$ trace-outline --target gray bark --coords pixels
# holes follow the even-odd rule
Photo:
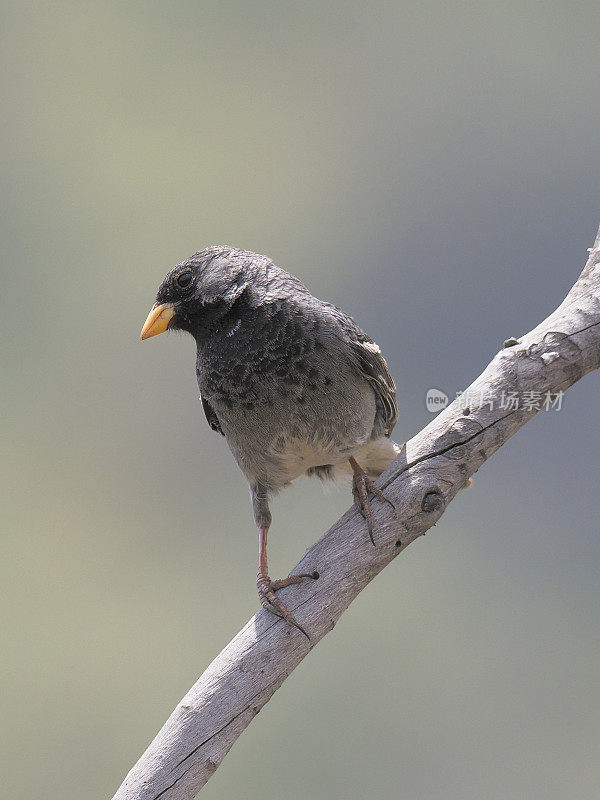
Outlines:
[[[378,525],[375,547],[370,542],[363,518],[352,508],[318,541],[309,549],[291,572],[319,572],[319,579],[281,590],[281,597],[311,638],[261,609],[222,651],[186,695],[115,794],[113,800],[191,800],[219,766],[236,739],[304,657],[330,630],[355,597],[387,564],[438,521],[452,499],[482,464],[537,412],[536,407],[526,408],[528,393],[557,395],[600,365],[600,230],[585,269],[561,305],[538,326],[520,339],[510,339],[466,392],[474,402],[456,400],[404,446],[400,455],[378,481],[398,510],[395,518],[387,503],[372,502]],[[518,392],[520,408],[501,407],[502,393]]]

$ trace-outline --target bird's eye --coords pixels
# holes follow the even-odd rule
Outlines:
[[[178,276],[176,280],[177,284],[180,288],[188,288],[192,282],[193,276],[190,270],[182,273]]]

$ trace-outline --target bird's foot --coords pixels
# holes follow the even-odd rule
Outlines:
[[[353,470],[353,480],[352,487],[354,502],[360,512],[367,523],[369,536],[373,545],[375,546],[374,535],[374,528],[375,522],[369,497],[369,492],[379,499],[389,504],[395,513],[395,505],[386,496],[380,488],[378,488],[356,461],[352,457],[351,462]]]
[[[308,638],[310,638],[302,626],[296,620],[292,614],[287,608],[281,599],[277,596],[276,591],[287,586],[301,582],[305,578],[317,579],[319,576],[317,572],[291,575],[286,578],[277,580],[272,580],[268,575],[258,572],[256,583],[259,597],[262,607],[266,610],[284,619],[287,623],[296,627]]]

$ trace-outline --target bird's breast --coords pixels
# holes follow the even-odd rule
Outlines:
[[[227,381],[220,383],[217,391],[211,395],[200,389],[216,413],[228,443],[237,461],[249,480],[257,480],[273,489],[284,485],[314,466],[338,463],[348,458],[351,452],[370,438],[376,411],[374,393],[366,383],[352,382],[339,375],[325,383],[290,380],[288,374],[266,378],[257,385],[231,384]]]
[[[376,412],[375,397],[370,385],[353,370],[334,337],[328,336],[320,320],[301,310],[274,305],[266,313],[263,309],[237,319],[229,319],[220,332],[198,346],[197,374],[200,391],[214,410],[233,454],[249,480],[258,480],[272,488],[284,485],[311,467],[340,462],[371,436]]]

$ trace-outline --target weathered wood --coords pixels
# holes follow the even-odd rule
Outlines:
[[[128,776],[112,800],[191,800],[211,776],[241,733],[295,667],[330,630],[354,598],[396,556],[438,521],[452,499],[484,462],[538,411],[526,407],[532,392],[541,397],[562,392],[600,364],[600,229],[585,269],[559,308],[529,333],[517,340],[510,338],[468,390],[468,399],[455,401],[404,446],[400,455],[378,482],[398,508],[395,519],[386,503],[372,503],[378,524],[375,548],[370,542],[363,519],[354,509],[347,512],[322,538],[309,548],[293,572],[320,572],[319,579],[282,590],[281,597],[310,635],[310,641],[299,631],[261,609],[217,657],[183,699]],[[516,392],[521,404],[517,409],[505,405],[509,392]]]

